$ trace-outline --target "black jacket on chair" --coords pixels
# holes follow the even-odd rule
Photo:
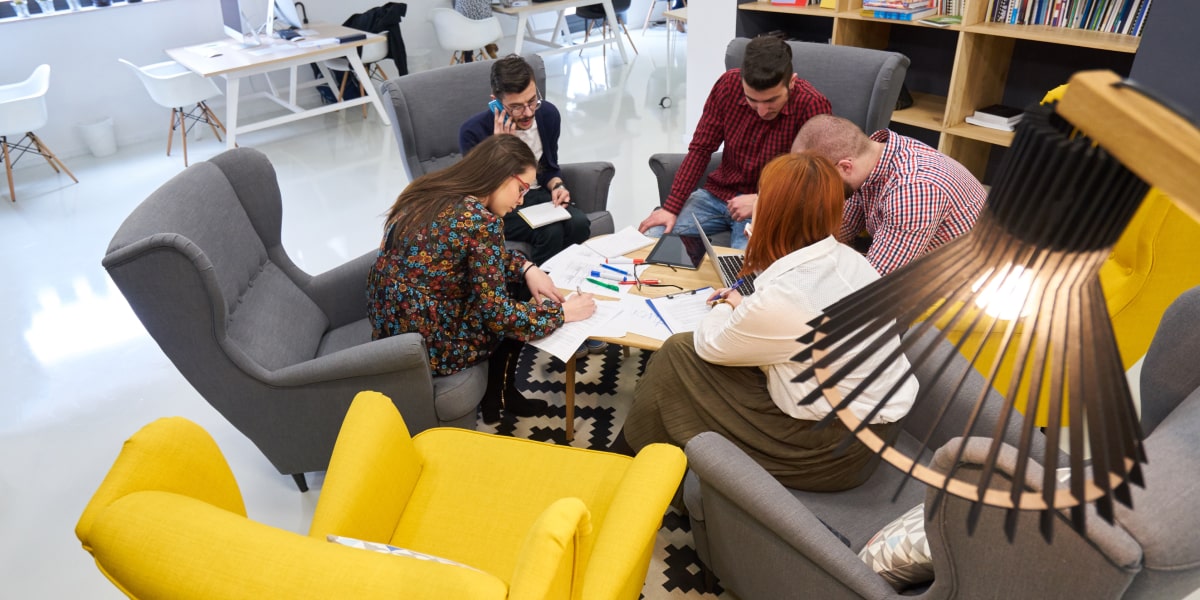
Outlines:
[[[388,2],[382,5],[368,10],[364,12],[351,15],[343,24],[345,26],[374,33],[388,33],[388,51],[387,58],[392,58],[400,76],[408,74],[406,49],[401,34],[400,23],[406,15],[408,4],[395,2]],[[361,56],[361,47],[359,51]]]

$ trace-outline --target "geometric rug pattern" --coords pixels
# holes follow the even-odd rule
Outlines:
[[[633,391],[652,353],[632,348],[626,357],[624,348],[610,344],[603,353],[589,355],[576,361],[575,436],[571,446],[601,450],[607,449],[623,425],[633,398]],[[549,406],[543,413],[528,417],[513,417],[503,412],[499,424],[488,425],[478,420],[476,430],[565,445],[565,363],[527,344],[521,353],[516,371],[518,388],[526,397],[544,400]],[[705,592],[705,573],[694,548],[688,518],[674,508],[669,508],[658,534],[642,596],[646,600],[698,598],[734,598],[715,584],[712,593]]]

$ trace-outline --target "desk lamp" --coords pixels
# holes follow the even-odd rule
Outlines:
[[[1112,522],[1112,499],[1130,505],[1129,483],[1143,485],[1140,465],[1146,462],[1142,432],[1124,373],[1098,277],[1099,269],[1153,182],[1194,218],[1200,218],[1200,132],[1194,124],[1109,71],[1076,73],[1059,104],[1034,109],[1023,119],[976,225],[970,232],[835,303],[810,323],[812,331],[799,339],[808,345],[794,359],[813,362],[795,381],[816,377],[819,385],[802,403],[826,399],[835,410],[824,420],[840,419],[857,438],[894,466],[937,489],[972,501],[968,526],[972,531],[984,504],[1009,509],[1006,530],[1011,540],[1018,510],[1041,510],[1040,529],[1049,540],[1055,511],[1070,509],[1072,527],[1083,531],[1086,502],[1094,502],[1101,517]],[[1042,492],[1024,491],[1019,483],[1006,490],[989,488],[1007,417],[992,431],[977,431],[973,416],[961,436],[989,436],[993,439],[977,482],[956,478],[954,469],[944,474],[925,466],[932,450],[923,445],[909,457],[865,426],[891,398],[894,387],[866,419],[859,419],[847,408],[863,389],[921,335],[931,330],[943,341],[948,337],[933,325],[967,330],[955,347],[991,385],[1000,369],[1011,369],[1002,415],[1012,414],[1014,399],[1023,398],[1025,407],[1014,482],[1024,481],[1039,402],[1048,403],[1047,453]],[[834,386],[866,359],[885,365],[843,397]],[[1000,337],[1000,352],[989,360],[961,346],[971,332]],[[1069,482],[1059,489],[1056,472],[1060,432],[1065,426],[1069,450]],[[922,389],[914,402],[949,402]],[[931,350],[907,357],[914,368],[930,359]],[[884,342],[911,330],[896,350],[888,350]],[[967,373],[951,373],[948,358],[941,375],[961,382]],[[1085,444],[1092,459],[1090,474],[1085,464]],[[850,353],[845,365],[830,367]]]

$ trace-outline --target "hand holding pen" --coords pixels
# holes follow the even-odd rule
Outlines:
[[[710,306],[727,303],[731,305],[735,308],[739,305],[743,297],[736,289],[744,283],[744,277],[739,279],[728,288],[724,288],[717,290],[707,300]]]

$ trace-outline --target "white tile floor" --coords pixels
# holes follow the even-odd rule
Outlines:
[[[17,203],[0,192],[0,281],[4,281],[0,313],[0,591],[2,598],[118,598],[122,595],[103,578],[73,534],[74,523],[126,439],[135,429],[160,416],[183,415],[211,432],[231,464],[253,520],[305,533],[321,482],[310,474],[314,492],[299,494],[290,477],[278,474],[255,447],[213,410],[177,372],[140,325],[99,264],[112,234],[128,213],[155,188],[182,169],[182,156],[163,156],[163,140],[155,139],[104,158],[68,157],[66,161],[81,183],[56,175],[36,157],[27,157],[17,168]],[[245,135],[238,141],[266,152],[277,170],[284,198],[283,242],[298,265],[315,274],[376,247],[383,213],[406,183],[391,131],[373,113],[365,122],[357,108],[282,128]],[[657,106],[667,91],[665,32],[662,27],[632,34],[641,53],[624,66],[612,52],[602,61],[599,49],[547,58],[547,96],[565,116],[560,158],[565,162],[606,159],[617,166],[608,204],[618,227],[635,224],[657,204],[656,186],[646,161],[653,152],[684,151],[684,35],[672,80],[673,109]],[[203,161],[224,149],[210,135],[189,147],[191,162]]]

